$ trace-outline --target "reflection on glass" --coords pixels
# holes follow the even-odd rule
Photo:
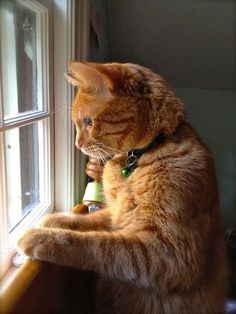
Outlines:
[[[7,180],[7,201],[9,220],[9,232],[40,202],[39,187],[39,150],[38,127],[38,123],[28,125],[18,128],[16,128],[6,131],[5,136]]]
[[[5,118],[10,118],[19,114],[32,111],[41,110],[40,97],[37,86],[39,85],[39,75],[37,71],[38,56],[37,35],[36,29],[37,19],[37,14],[26,6],[27,1],[19,3],[20,2],[9,0],[0,0],[0,44],[1,50],[2,66],[2,79],[3,91],[4,114]]]

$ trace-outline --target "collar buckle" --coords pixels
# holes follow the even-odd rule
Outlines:
[[[133,151],[129,152],[128,151],[128,155],[127,162],[126,163],[127,167],[131,167],[135,165],[137,161],[137,157],[134,153]]]

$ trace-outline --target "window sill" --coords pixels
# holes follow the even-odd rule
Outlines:
[[[1,309],[0,313],[11,313],[14,309],[19,300],[20,300],[35,278],[40,271],[43,265],[39,262],[36,262],[29,259],[20,267],[12,266],[9,268],[7,273],[2,280],[1,285],[1,293],[0,297]]]
[[[63,298],[67,305],[74,297],[73,295],[76,291],[76,296],[78,296],[77,292],[81,290],[81,293],[84,294],[82,308],[91,303],[90,296],[90,290],[93,291],[94,283],[94,274],[77,270],[28,259],[19,267],[13,266],[12,259],[16,251],[12,250],[9,254],[4,262],[1,266],[0,287],[0,305],[1,303],[0,313],[24,313],[21,308],[25,309],[26,307],[29,313],[29,308],[33,309],[38,309],[38,302],[43,306],[45,297],[43,294],[43,290],[47,295],[46,299],[52,304],[50,306],[46,303],[50,310],[45,309],[44,313],[52,313],[54,309],[54,300],[58,300],[58,295],[61,298],[66,285],[73,283],[77,290],[70,291],[71,288],[66,288],[69,292],[64,295]],[[89,211],[88,210],[87,206],[82,204],[78,204],[70,211],[74,213],[85,214]],[[27,296],[33,294],[30,299]],[[29,306],[25,304],[29,302]],[[57,313],[65,313],[60,311]]]
[[[13,276],[11,282],[2,294],[0,298],[1,306],[0,313],[4,314],[35,313],[42,313],[47,314],[56,313],[60,314],[71,313],[90,313],[93,302],[94,290],[94,284],[97,277],[96,274],[66,267],[59,266],[43,262],[36,262],[29,259],[19,268]]]

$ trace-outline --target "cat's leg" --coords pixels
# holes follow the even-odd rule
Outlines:
[[[95,271],[100,274],[116,279],[137,284],[141,286],[150,287],[148,272],[150,267],[149,262],[148,252],[145,241],[140,241],[137,236],[126,233],[118,232],[93,231],[89,232],[77,232],[68,230],[35,228],[28,231],[22,236],[18,243],[20,249],[27,255],[33,258],[66,266],[76,267],[85,270]]]
[[[195,253],[191,258],[191,251],[188,251],[188,256],[190,260],[186,260],[180,257],[186,254],[185,250],[181,252],[181,247],[176,246],[176,250],[173,252],[174,246],[169,250],[161,244],[156,235],[154,237],[149,233],[142,231],[138,232],[125,230],[118,232],[95,231],[85,232],[78,232],[60,229],[51,229],[35,228],[26,232],[18,242],[19,247],[24,253],[32,258],[54,263],[65,266],[75,267],[84,270],[93,271],[118,282],[120,281],[128,283],[139,288],[145,288],[146,293],[154,291],[156,296],[164,296],[166,310],[165,313],[193,313],[192,308],[201,309],[200,313],[221,313],[214,308],[220,309],[220,305],[214,305],[217,299],[220,298],[217,294],[218,287],[213,299],[210,286],[215,287],[215,283],[220,287],[221,282],[225,282],[224,273],[220,278],[215,281],[215,276],[220,274],[212,273],[202,282],[202,268],[205,260],[197,260]],[[149,312],[142,311],[142,313],[159,313],[159,310],[154,312]],[[211,297],[213,301],[212,305],[207,301]],[[184,296],[185,296],[184,311],[182,305]],[[208,278],[213,282],[209,283]],[[170,293],[169,298],[165,297]],[[125,296],[128,297],[127,292]]]
[[[55,214],[45,215],[39,223],[39,227],[67,229],[74,230],[84,231],[95,230],[110,230],[110,213],[109,209],[103,209],[96,212],[89,214],[83,215],[85,214]]]

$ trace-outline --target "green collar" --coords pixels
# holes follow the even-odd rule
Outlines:
[[[124,177],[129,177],[133,171],[134,171],[137,166],[137,162],[140,157],[147,152],[153,148],[159,145],[164,141],[165,137],[165,135],[161,133],[161,134],[156,137],[149,145],[143,148],[139,149],[135,149],[131,151],[128,152],[126,167],[121,170],[121,175]]]

